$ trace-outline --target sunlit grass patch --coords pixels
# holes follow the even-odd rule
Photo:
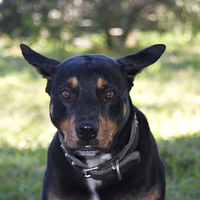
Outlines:
[[[184,56],[180,53],[180,58],[181,62],[190,62],[190,65],[186,66],[179,66],[179,67],[169,60],[167,62],[168,54],[163,56],[164,62],[159,61],[155,65],[150,66],[138,75],[135,79],[135,85],[131,92],[131,96],[134,104],[140,108],[146,115],[150,123],[151,128],[156,137],[169,138],[172,136],[179,136],[185,134],[192,134],[198,132],[200,129],[200,89],[199,84],[200,70],[200,66],[196,59],[196,55],[191,54],[190,61]],[[192,63],[192,59],[194,60]]]
[[[11,146],[19,148],[23,148],[36,147],[40,144],[46,145],[51,141],[52,135],[49,136],[48,132],[53,132],[54,130],[52,125],[48,117],[48,95],[44,92],[46,83],[43,79],[36,81],[35,80],[31,81],[30,77],[26,73],[22,73],[16,76],[11,74],[5,77],[0,78],[1,95],[0,100],[1,111],[0,132],[4,134],[0,135],[1,140],[0,145],[6,143]]]

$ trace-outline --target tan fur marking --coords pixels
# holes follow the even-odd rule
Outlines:
[[[160,198],[160,190],[159,186],[155,186],[141,199],[144,200],[156,200]]]
[[[107,148],[112,141],[117,132],[117,130],[118,128],[116,123],[112,122],[109,120],[104,119],[101,115],[99,118],[99,130],[97,138],[93,141],[91,141],[91,143],[97,141],[98,143],[99,144],[95,147],[103,148],[103,149]],[[69,149],[73,149],[81,147],[79,145],[79,143],[80,141],[76,133],[75,128],[75,116],[72,116],[71,119],[67,119],[60,124],[60,128],[64,135],[64,140]]]
[[[103,89],[107,83],[103,78],[99,78],[97,82],[97,85],[99,89]]]
[[[53,117],[53,103],[51,103],[50,106],[50,116]]]
[[[117,131],[118,128],[116,123],[112,122],[109,120],[104,119],[101,115],[99,118],[99,132],[97,138],[97,139],[99,143],[99,147],[102,148],[107,148],[111,142],[112,142],[115,135],[116,135]]]
[[[48,194],[48,200],[61,200],[59,199],[50,192]]]
[[[76,145],[77,140],[78,142],[78,138],[76,134],[75,127],[75,117],[73,116],[72,115],[71,119],[67,119],[60,124],[60,127],[62,131],[64,134],[64,140],[66,144],[68,147],[69,148],[74,148]]]
[[[48,200],[61,200],[58,198],[50,192],[48,194]]]
[[[70,200],[70,199],[66,197],[60,198],[56,196],[51,192],[49,192],[48,195],[48,200]]]
[[[127,112],[127,107],[125,103],[123,105],[123,112],[124,118]]]
[[[73,77],[69,79],[68,82],[71,88],[76,88],[78,85],[78,79],[75,77]]]

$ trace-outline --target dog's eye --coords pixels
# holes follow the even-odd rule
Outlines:
[[[109,91],[105,94],[105,98],[108,99],[113,99],[115,97],[115,93],[113,91]]]
[[[70,92],[67,90],[65,90],[61,92],[61,94],[63,98],[68,99],[70,98]]]

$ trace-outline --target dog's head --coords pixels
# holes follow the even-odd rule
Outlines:
[[[155,45],[145,49],[135,54],[120,58],[116,60],[102,55],[87,55],[71,57],[61,62],[45,57],[37,53],[25,45],[21,45],[22,52],[24,57],[30,64],[34,66],[41,75],[47,79],[47,83],[46,92],[51,96],[50,107],[50,116],[53,123],[63,135],[65,143],[69,150],[78,155],[85,156],[93,156],[104,152],[108,152],[112,146],[114,139],[118,133],[122,129],[129,117],[131,108],[131,102],[129,96],[129,92],[132,86],[133,78],[144,68],[155,62],[165,50],[165,45]]]

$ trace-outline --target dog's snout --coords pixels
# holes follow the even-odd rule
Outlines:
[[[98,128],[98,124],[93,122],[78,122],[76,125],[76,132],[79,139],[88,141],[96,138],[97,136]]]

